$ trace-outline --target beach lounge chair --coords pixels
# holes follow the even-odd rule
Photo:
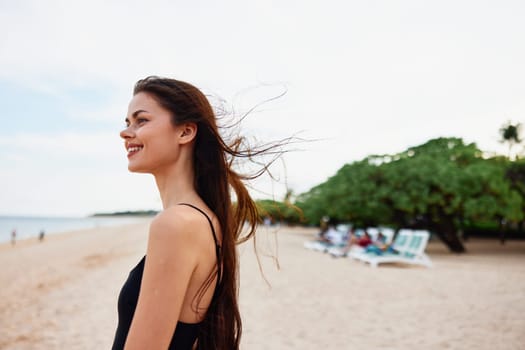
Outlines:
[[[342,257],[349,256],[352,252],[356,254],[365,250],[361,247],[356,245],[351,246],[350,250],[347,252],[345,252],[345,245],[340,245],[342,246],[332,246],[326,249],[326,252],[330,254],[331,256],[336,257]]]
[[[332,244],[328,242],[314,241],[305,241],[304,243],[304,247],[311,250],[324,252],[326,251],[333,246]]]
[[[346,238],[346,233],[338,230],[334,228],[331,228],[326,232],[325,237],[329,241],[322,241],[318,239],[304,242],[303,246],[307,249],[313,250],[325,253],[329,249],[335,247],[340,247],[344,246]]]
[[[430,235],[428,231],[419,231],[401,230],[396,238],[392,247],[395,252],[388,251],[380,253],[368,251],[351,253],[350,257],[363,262],[368,263],[373,267],[377,267],[380,263],[400,263],[418,265],[429,267],[431,267],[432,263],[430,259],[424,252]]]
[[[327,248],[326,251],[328,253],[332,256],[335,257],[345,257],[349,255],[351,251],[357,252],[358,251],[363,250],[363,248],[354,244],[347,253],[345,248],[347,244],[346,239],[348,239],[348,236],[345,236],[345,241],[341,241],[340,244],[333,245]],[[354,233],[357,237],[359,237],[364,234],[364,230],[360,229],[356,229]]]
[[[325,252],[329,249],[335,247],[340,247],[344,246],[346,239],[346,233],[338,230],[334,228],[330,228],[325,236],[329,241],[312,240],[304,242],[303,245],[306,248],[311,250]]]
[[[350,257],[364,252],[365,248],[355,244],[350,247],[350,250],[345,249],[346,244],[342,244],[342,245],[330,247],[326,250],[331,256],[336,257]],[[393,238],[394,232],[391,228],[380,228],[372,227],[366,229],[367,233],[371,236],[373,241],[376,241],[378,236],[379,232],[381,232],[385,238],[385,243],[390,244]],[[364,230],[358,229],[355,233],[359,238],[364,232]]]

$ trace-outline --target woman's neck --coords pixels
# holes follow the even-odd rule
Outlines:
[[[192,169],[185,167],[178,169],[175,167],[168,171],[164,172],[161,174],[154,174],[156,182],[164,209],[179,203],[188,202],[194,202],[198,199],[198,195],[194,187],[193,173]]]

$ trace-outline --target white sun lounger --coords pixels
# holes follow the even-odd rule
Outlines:
[[[392,247],[399,253],[386,252],[379,254],[372,252],[366,252],[366,250],[361,252],[351,252],[350,257],[363,262],[368,263],[373,267],[377,267],[380,263],[401,263],[426,266],[427,267],[431,267],[432,263],[429,257],[424,252],[428,242],[430,235],[428,231],[420,231],[400,230]]]

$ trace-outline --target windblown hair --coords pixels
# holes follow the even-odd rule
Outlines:
[[[150,76],[137,82],[134,89],[134,95],[140,92],[148,93],[164,108],[171,112],[173,125],[190,122],[197,124],[198,129],[194,149],[194,169],[195,173],[194,184],[197,192],[219,219],[222,235],[221,253],[218,268],[222,269],[222,278],[218,283],[216,291],[200,328],[197,344],[197,349],[235,350],[239,348],[242,326],[238,303],[239,270],[236,244],[244,242],[254,236],[258,221],[257,208],[243,181],[252,179],[262,174],[266,170],[266,166],[256,174],[248,175],[239,174],[232,169],[232,164],[235,159],[252,157],[270,150],[271,146],[257,150],[240,148],[244,145],[243,139],[238,137],[226,143],[219,132],[214,111],[205,95],[193,85],[173,79]],[[235,192],[236,204],[232,204],[231,189]],[[206,289],[211,283],[213,278],[205,284]],[[244,228],[246,222],[249,230]]]

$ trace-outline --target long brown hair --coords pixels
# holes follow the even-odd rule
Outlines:
[[[236,244],[244,242],[254,236],[258,221],[257,208],[243,181],[255,178],[264,172],[267,167],[253,175],[242,175],[232,170],[232,162],[238,158],[251,158],[256,155],[271,151],[272,146],[256,149],[243,149],[243,139],[238,137],[226,143],[220,135],[214,111],[205,95],[193,85],[173,79],[150,76],[137,82],[133,93],[145,92],[151,94],[161,106],[171,112],[173,125],[189,122],[196,123],[198,128],[194,149],[194,169],[195,173],[194,184],[197,192],[219,219],[222,235],[220,260],[218,265],[222,270],[222,278],[218,283],[216,291],[199,331],[198,349],[234,350],[239,348],[242,326],[238,303],[239,268]],[[233,206],[230,188],[235,192],[236,202]],[[244,228],[246,222],[249,229]]]

